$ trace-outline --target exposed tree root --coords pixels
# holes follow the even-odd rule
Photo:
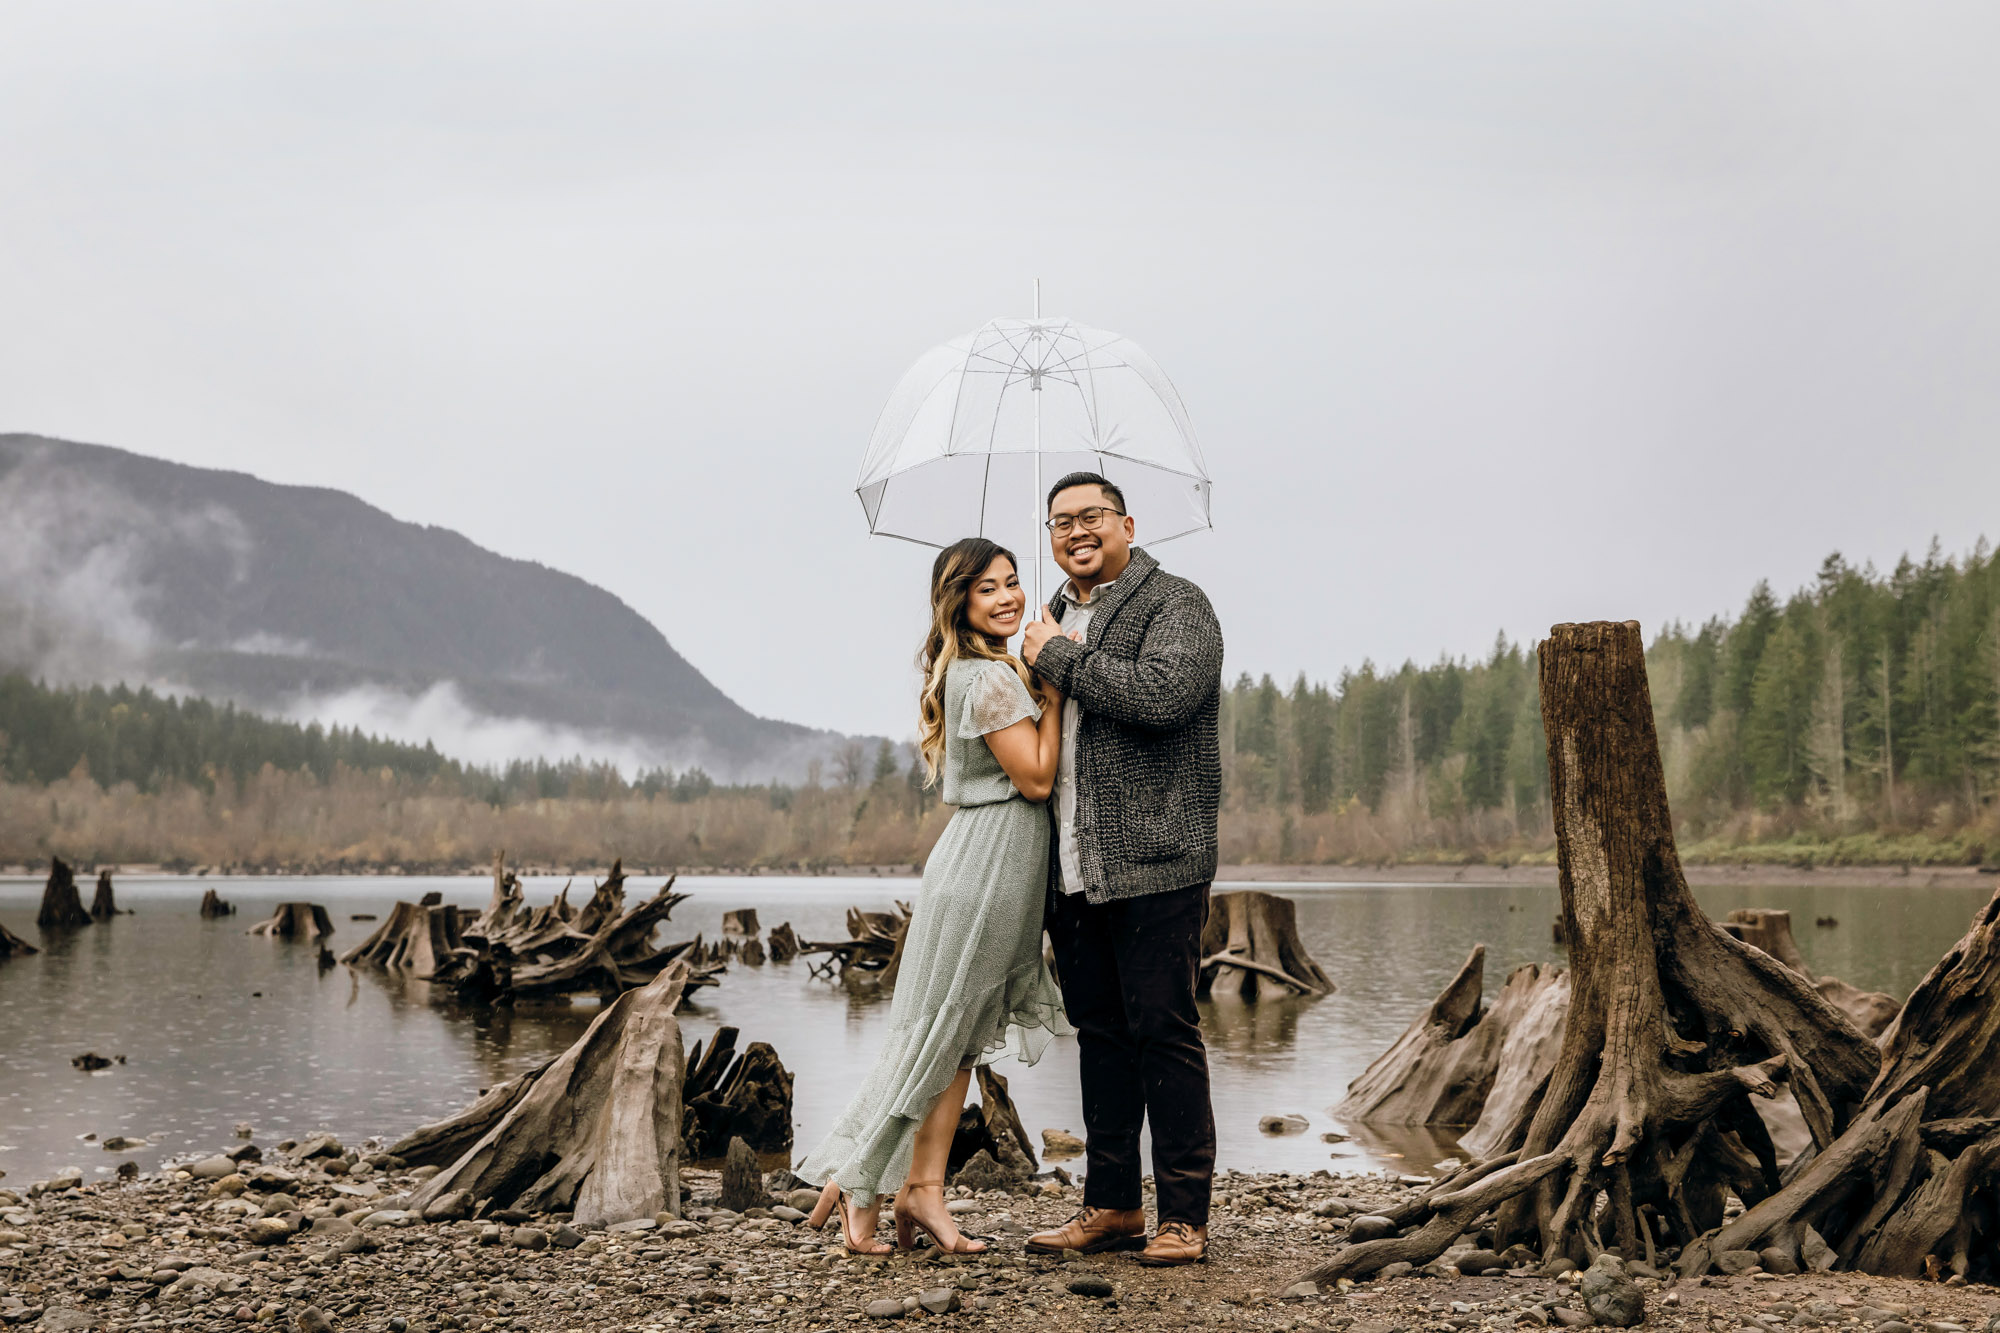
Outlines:
[[[1489,1126],[1493,1142],[1520,1143],[1516,1162],[1469,1183],[1441,1186],[1410,1221],[1415,1233],[1344,1250],[1322,1273],[1360,1277],[1396,1260],[1435,1260],[1476,1217],[1495,1209],[1497,1244],[1528,1243],[1548,1259],[1564,1255],[1582,1264],[1610,1245],[1636,1257],[1655,1239],[1648,1217],[1658,1217],[1671,1241],[1685,1245],[1718,1223],[1727,1191],[1759,1201],[1780,1185],[1768,1135],[1746,1098],[1775,1095],[1779,1079],[1789,1079],[1816,1144],[1824,1149],[1845,1129],[1881,1062],[1875,1046],[1801,976],[1709,922],[1688,891],[1675,851],[1637,624],[1558,625],[1540,651],[1540,681],[1572,992],[1554,1067],[1505,1133]]]

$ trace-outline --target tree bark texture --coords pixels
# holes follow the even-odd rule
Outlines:
[[[487,1201],[528,1211],[572,1207],[578,1225],[607,1224],[679,1210],[683,1057],[681,1034],[674,1012],[689,977],[685,966],[665,968],[645,986],[619,995],[575,1044],[538,1074],[464,1154],[420,1188],[409,1204],[416,1211],[452,1192],[463,1191],[471,1202]],[[481,1103],[513,1095],[494,1089]]]
[[[1418,1235],[1351,1245],[1314,1273],[1315,1280],[1363,1276],[1396,1259],[1433,1260],[1481,1213],[1497,1208],[1496,1243],[1532,1243],[1548,1261],[1562,1255],[1584,1264],[1612,1243],[1628,1255],[1642,1254],[1642,1210],[1658,1215],[1683,1245],[1717,1224],[1729,1189],[1751,1202],[1778,1188],[1776,1162],[1748,1095],[1773,1096],[1779,1078],[1789,1079],[1816,1144],[1828,1146],[1843,1132],[1881,1064],[1876,1047],[1800,975],[1715,926],[1694,902],[1678,864],[1637,623],[1557,625],[1539,651],[1540,688],[1570,971],[1570,999],[1557,1060],[1540,1090],[1520,1108],[1518,1152],[1485,1177],[1433,1192]]]
[[[92,918],[84,909],[76,883],[72,867],[58,857],[53,857],[36,925],[44,929],[74,929],[92,924]]]
[[[1198,994],[1205,997],[1229,995],[1251,1002],[1294,996],[1317,996],[1332,993],[1336,986],[1306,950],[1298,935],[1295,904],[1289,899],[1262,891],[1251,890],[1217,894],[1211,899],[1203,933]]]
[[[304,902],[286,902],[279,904],[272,917],[249,928],[245,933],[269,937],[311,941],[330,936],[335,932],[328,913],[323,905]]]
[[[800,952],[800,944],[794,931],[788,921],[770,929],[768,937],[770,960],[775,963],[788,963],[797,957]]]

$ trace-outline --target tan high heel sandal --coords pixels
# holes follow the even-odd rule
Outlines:
[[[857,1243],[851,1228],[851,1210],[847,1207],[845,1196],[835,1181],[830,1180],[824,1187],[806,1224],[811,1229],[816,1231],[822,1228],[836,1205],[841,1207],[842,1244],[847,1254],[852,1256],[885,1255],[893,1252],[891,1247],[874,1240],[872,1234]]]
[[[915,1230],[921,1230],[941,1253],[954,1254],[975,1254],[985,1252],[990,1246],[989,1238],[965,1236],[962,1232],[954,1244],[947,1246],[931,1228],[913,1214],[907,1215],[900,1209],[901,1191],[897,1197],[897,1206],[892,1209],[896,1227],[897,1249],[907,1251],[916,1249]],[[931,1181],[906,1181],[903,1189],[938,1187],[942,1193],[944,1180]]]

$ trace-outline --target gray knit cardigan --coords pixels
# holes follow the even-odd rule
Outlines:
[[[1199,586],[1165,572],[1151,555],[1135,546],[1127,570],[1099,593],[1083,644],[1061,637],[1046,641],[1032,669],[1082,706],[1075,760],[1078,850],[1085,895],[1094,903],[1164,892],[1214,880],[1221,785],[1218,728],[1223,640],[1214,611]],[[1066,603],[1058,596],[1050,611],[1059,621]]]

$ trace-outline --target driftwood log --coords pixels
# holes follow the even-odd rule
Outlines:
[[[768,937],[769,956],[773,963],[788,963],[798,956],[800,949],[800,943],[791,925],[787,922],[772,928]]]
[[[674,893],[671,879],[650,899],[628,909],[624,905],[624,874],[619,860],[581,908],[570,906],[568,885],[551,905],[527,909],[518,879],[496,855],[493,894],[487,910],[468,923],[456,917],[460,939],[424,977],[451,987],[461,1001],[488,1003],[576,994],[616,995],[652,980],[675,961],[688,964],[682,995],[701,985],[713,985],[722,966],[702,960],[700,938],[662,947],[653,944],[654,930],[687,895]]]
[[[740,1138],[758,1153],[786,1152],[793,1146],[793,1077],[768,1043],[755,1042],[738,1055],[734,1047],[739,1031],[731,1026],[718,1029],[705,1050],[699,1041],[689,1059],[684,1085],[686,1157],[690,1162],[723,1156],[732,1138]]]
[[[311,941],[330,936],[335,931],[325,906],[306,902],[285,902],[279,904],[272,917],[249,928],[245,933],[260,936]]]
[[[803,955],[826,954],[825,961],[811,965],[813,975],[836,979],[849,991],[859,993],[886,992],[893,989],[911,913],[909,905],[898,901],[892,913],[868,912],[851,907],[845,916],[850,939],[837,942],[803,942],[798,951]]]
[[[1295,904],[1289,899],[1263,891],[1249,890],[1215,895],[1210,903],[1202,937],[1198,995],[1233,995],[1252,1002],[1290,996],[1318,996],[1334,992],[1335,985],[1305,949],[1298,935]]]
[[[689,977],[686,967],[666,967],[646,985],[619,995],[569,1050],[504,1095],[506,1107],[464,1152],[411,1196],[412,1211],[441,1205],[444,1212],[489,1202],[530,1211],[572,1207],[577,1225],[608,1224],[680,1210],[682,1037],[674,1012]],[[432,1146],[448,1141],[450,1134],[430,1132]],[[496,1102],[496,1088],[473,1109]]]
[[[93,901],[90,910],[90,915],[93,920],[99,922],[106,921],[120,914],[116,904],[112,877],[109,869],[101,869],[97,879]]]
[[[37,947],[28,943],[0,924],[0,960],[33,954],[39,952]]]
[[[1868,992],[1838,978],[1814,976],[1797,944],[1788,910],[1755,908],[1733,910],[1720,928],[1767,953],[1813,983],[1823,997],[1852,1020],[1868,1037],[1879,1038],[1896,1016],[1901,1006],[1889,994]]]
[[[53,857],[36,925],[44,929],[70,929],[91,925],[93,919],[84,909],[76,883],[73,868],[58,857]]]
[[[1366,1276],[1395,1261],[1424,1264],[1437,1258],[1482,1216],[1493,1211],[1496,1249],[1525,1243],[1549,1260],[1565,1256],[1584,1265],[1610,1244],[1635,1257],[1653,1246],[1657,1217],[1670,1243],[1689,1247],[1720,1222],[1729,1191],[1753,1206],[1780,1188],[1768,1135],[1746,1099],[1775,1094],[1778,1079],[1788,1079],[1820,1151],[1842,1136],[1881,1064],[1875,1045],[1798,974],[1722,930],[1704,915],[1686,886],[1675,849],[1638,624],[1557,625],[1539,651],[1540,688],[1572,993],[1560,1048],[1548,1078],[1520,1112],[1519,1148],[1457,1173],[1420,1197],[1405,1220],[1413,1232],[1347,1246],[1308,1275],[1321,1283]]]
[[[205,890],[200,904],[199,913],[203,919],[212,919],[234,914],[236,907],[219,896],[214,888],[210,887]]]
[[[366,940],[338,958],[340,963],[352,966],[358,964],[392,970],[410,970],[429,976],[463,944],[461,929],[461,909],[450,905],[396,902],[388,918]]]

